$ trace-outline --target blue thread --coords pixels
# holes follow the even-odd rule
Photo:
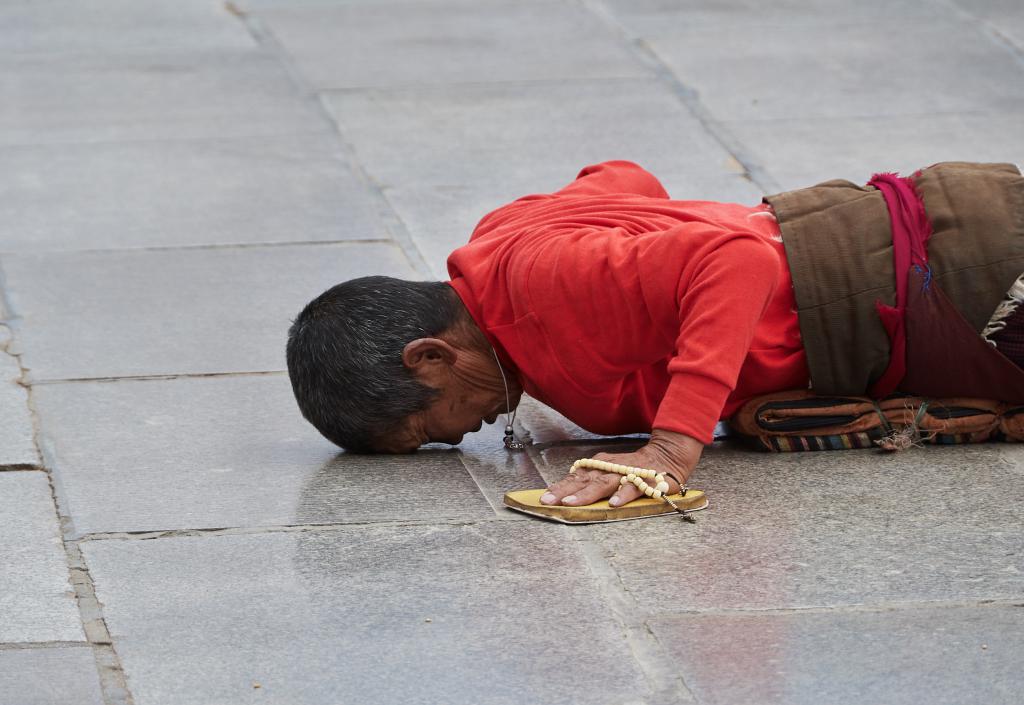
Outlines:
[[[922,291],[927,292],[929,289],[932,282],[933,274],[932,269],[927,264],[924,269],[919,265],[914,265],[915,270],[919,273],[924,273],[924,280],[922,286]]]

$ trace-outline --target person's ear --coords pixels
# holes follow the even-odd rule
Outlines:
[[[437,338],[420,338],[407,343],[403,349],[402,358],[403,365],[424,382],[439,380],[449,367],[453,365],[458,357],[458,353],[455,348],[445,341]]]

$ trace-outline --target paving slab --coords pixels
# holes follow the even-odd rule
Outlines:
[[[1019,665],[1024,642],[1024,609],[1020,606],[959,607],[942,605],[935,608],[761,615],[714,615],[653,619],[648,626],[672,655],[685,682],[698,701],[710,705],[729,705],[754,702],[765,705],[816,705],[860,702],[893,705],[984,703],[992,705],[1018,704],[1024,681]]]
[[[613,622],[578,549],[560,527],[491,522],[482,525],[375,527],[279,534],[88,542],[82,546],[136,701],[141,705],[253,703],[255,682],[259,684],[258,701],[294,705],[351,702],[390,704],[593,703],[647,703],[648,687],[619,627]],[[566,663],[572,663],[573,677],[565,677]]]
[[[543,462],[538,466],[537,459],[547,445],[554,443],[578,444],[583,443],[594,452],[599,448],[620,449],[644,442],[636,437],[609,438],[588,433],[549,408],[524,395],[518,408],[515,425],[517,436],[525,441],[528,447],[524,450],[510,451],[504,447],[504,414],[493,425],[484,425],[480,432],[467,434],[456,449],[438,444],[427,445],[417,454],[427,457],[432,454],[456,453],[495,512],[498,519],[505,520],[534,521],[525,515],[505,509],[503,500],[505,493],[516,490],[542,488],[553,480],[557,470],[546,467]],[[368,461],[368,467],[373,467],[373,461]]]
[[[644,445],[647,439],[637,437],[598,437],[581,443],[565,442],[537,448],[534,451],[538,473],[543,477],[548,485],[552,484],[564,478],[570,470],[572,463],[578,459],[591,457],[599,453],[629,452]]]
[[[0,650],[0,705],[67,705],[72,702],[78,705],[102,705],[103,701],[91,646]]]
[[[722,146],[711,138],[670,89],[653,79],[528,85],[481,85],[395,91],[327,94],[324,100],[364,166],[382,188],[438,276],[443,276],[446,255],[466,242],[475,224],[489,211],[524,195],[554,191],[571,182],[584,165],[612,159],[634,160],[656,175],[674,198],[756,203],[763,194],[741,174],[742,169]]]
[[[6,225],[0,239],[0,251],[106,249],[221,244],[303,242],[373,239],[389,236],[379,220],[380,203],[374,192],[354,174],[330,135],[300,135],[244,139],[165,141],[19,146],[5,148],[2,156],[7,173],[15,176],[0,183],[0,217]]]
[[[1016,466],[1024,471],[1024,444],[1010,443],[1000,445],[999,450],[1001,459],[1012,466]]]
[[[769,454],[718,446],[707,450],[690,484],[707,491],[711,505],[691,525],[671,516],[641,521],[594,526],[590,531],[640,609],[653,604],[661,611],[692,611],[714,609],[774,609],[1024,598],[1024,520],[1019,510],[1024,497],[1024,465],[1008,461],[998,443],[984,446],[932,447],[889,456],[869,451]],[[561,474],[586,449],[560,446],[544,450],[541,474]]]
[[[373,5],[392,5],[392,12],[399,13],[403,11],[404,6],[417,4],[429,6],[440,4],[451,6],[485,6],[506,5],[510,4],[510,0],[239,0],[236,6],[245,12],[258,15],[262,11],[270,9],[284,9],[298,7],[327,7]],[[546,3],[561,4],[565,0],[525,0],[532,4]]]
[[[1018,52],[1024,52],[1024,7],[1016,0],[952,0],[952,4],[965,12],[978,18],[987,24],[990,29],[1016,47]]]
[[[739,26],[758,26],[766,40],[771,41],[770,33],[777,27],[800,27],[807,31],[830,29],[836,25],[862,24],[869,27],[888,22],[906,20],[919,21],[950,16],[947,8],[927,0],[902,0],[898,2],[887,0],[862,0],[854,4],[843,0],[818,0],[810,4],[804,0],[780,0],[767,6],[757,0],[733,0],[709,2],[705,0],[596,0],[594,5],[636,34],[646,38],[670,35],[698,27],[705,31],[728,29]]]
[[[57,481],[58,497],[77,537],[88,533],[234,527],[268,527],[307,524],[494,519],[494,513],[453,451],[425,451],[409,456],[364,456],[345,454],[320,436],[299,414],[286,375],[38,385],[36,391],[44,448]]]
[[[728,129],[742,140],[754,161],[765,166],[782,189],[800,188],[835,178],[844,178],[864,184],[875,173],[894,170],[908,175],[917,169],[941,161],[967,161],[1024,163],[1024,133],[1018,128],[1024,121],[1024,111],[1009,113],[983,114],[947,114],[877,118],[740,121],[727,122]]]
[[[839,26],[821,32],[799,27],[778,27],[767,37],[762,27],[746,25],[711,31],[697,29],[651,40],[650,45],[684,83],[697,92],[702,102],[718,120],[925,115],[941,112],[977,112],[1020,110],[1024,105],[1024,65],[976,23],[953,19],[926,21],[895,21],[866,29],[863,25]],[[897,70],[881,70],[879,57],[899,57]],[[958,50],[947,49],[953,36]]]
[[[47,475],[40,471],[0,471],[0,526],[3,532],[3,541],[0,545],[0,644],[59,641],[85,641],[69,575]],[[0,674],[5,668],[0,660]]]
[[[467,434],[458,448],[459,458],[471,475],[480,491],[489,503],[498,519],[507,520],[519,520],[526,519],[525,515],[505,510],[503,500],[504,494],[510,491],[543,487],[545,482],[537,470],[532,454],[529,450],[511,451],[504,447],[504,418],[500,417],[494,425],[485,425],[480,432]]]
[[[27,390],[16,382],[20,377],[21,371],[16,358],[3,352],[4,343],[0,338],[0,417],[3,421],[0,425],[0,468],[9,467],[29,467],[37,465],[39,461],[35,446],[32,419],[29,411]],[[0,326],[0,333],[7,328]]]
[[[599,435],[587,431],[553,409],[525,395],[517,410],[516,421],[517,431],[527,438],[535,446],[545,446],[555,443],[567,443],[590,441],[607,442],[609,437]],[[647,434],[629,434],[635,439]]]
[[[99,378],[144,375],[197,374],[285,370],[284,348],[289,323],[309,300],[341,281],[371,273],[418,278],[397,246],[389,243],[359,244],[42,254],[9,256],[3,262],[12,307],[21,318],[20,344],[24,352],[22,360],[33,380]]]
[[[0,74],[0,146],[122,140],[144,140],[260,136],[329,131],[330,126],[312,99],[300,93],[279,61],[260,49],[225,52],[202,52],[150,53],[125,56],[93,55],[71,59],[62,56],[30,58],[8,63]]]
[[[87,4],[69,0],[48,0],[44,2],[8,2],[0,6],[0,45],[5,46],[4,59],[28,55],[61,55],[120,54],[172,50],[193,51],[255,47],[255,41],[240,21],[228,11],[224,3],[205,0],[178,0],[172,3],[141,3],[134,0],[96,0]]]
[[[331,89],[426,84],[546,80],[576,78],[640,78],[649,72],[617,37],[589,12],[575,5],[545,2],[468,3],[444,1],[398,5],[361,3],[332,6],[312,5],[262,10],[258,18],[270,29],[304,77],[317,89]],[[396,21],[396,7],[400,9],[401,21]]]

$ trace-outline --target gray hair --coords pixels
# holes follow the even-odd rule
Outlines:
[[[402,353],[406,343],[421,337],[434,337],[455,326],[463,313],[462,304],[454,290],[444,282],[415,282],[374,275],[338,284],[311,301],[300,313],[289,330],[286,352],[288,373],[301,414],[329,440],[348,451],[373,452],[375,441],[410,415],[427,408],[438,392],[417,381],[403,364]]]

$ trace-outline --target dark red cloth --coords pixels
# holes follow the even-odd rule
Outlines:
[[[1004,320],[1005,326],[1000,330],[990,335],[989,339],[994,343],[1000,352],[1020,367],[1024,367],[1024,305],[1018,305],[1016,309]]]
[[[890,339],[891,349],[889,365],[883,374],[872,386],[870,393],[874,398],[882,398],[894,392],[906,374],[906,314],[908,299],[908,279],[912,266],[927,272],[928,263],[927,246],[932,230],[922,199],[915,187],[913,178],[890,173],[875,174],[868,183],[880,190],[887,204],[891,221],[896,291],[896,307],[890,306],[881,301],[876,302],[876,308]]]
[[[1024,403],[1024,371],[983,338],[963,316],[937,283],[928,281],[923,270],[911,269],[907,309],[907,371],[899,389],[906,393],[934,398],[955,397],[972,397],[1016,404]]]
[[[730,415],[748,399],[770,391],[807,387],[809,377],[800,337],[790,275],[777,222],[767,206],[671,200],[656,178],[635,164],[618,160],[584,168],[575,181],[556,193],[526,196],[483,217],[467,245],[453,252],[448,261],[451,284],[503,359],[514,366],[525,391],[587,429],[602,434],[648,432],[655,428],[679,432],[709,443],[717,420]]]

